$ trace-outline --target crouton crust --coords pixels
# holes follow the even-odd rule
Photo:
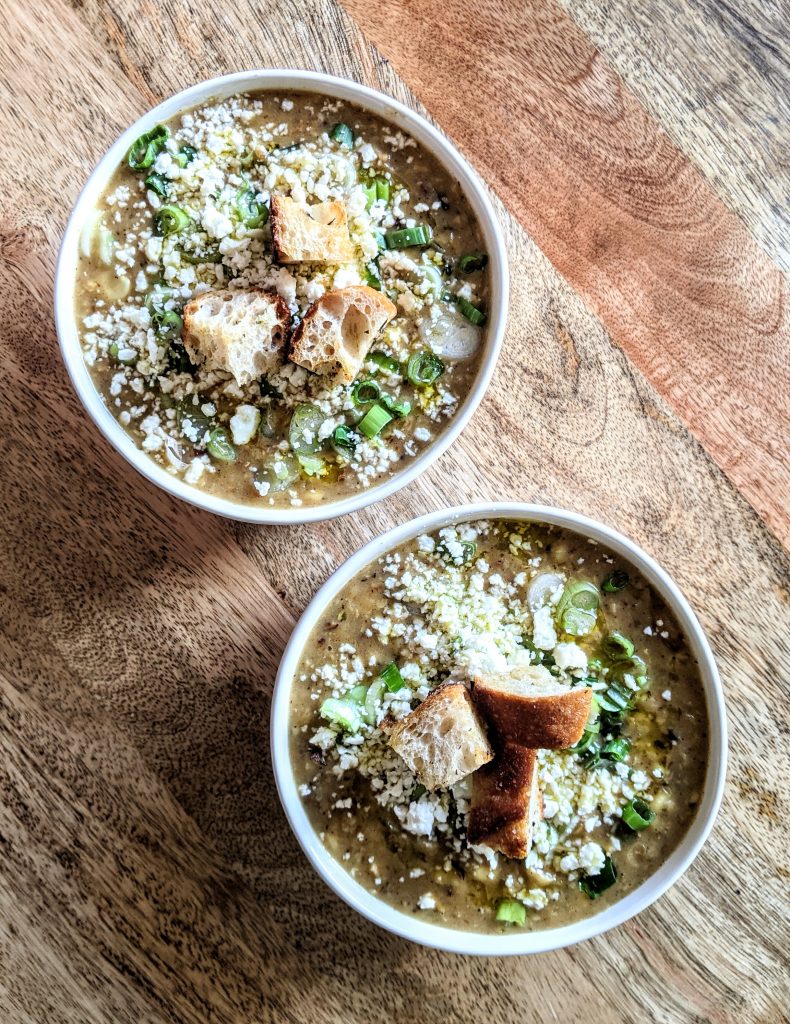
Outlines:
[[[494,676],[484,678],[476,677],[473,682],[473,694],[476,705],[501,742],[508,742],[535,749],[562,749],[572,746],[580,739],[590,714],[592,691],[589,687],[579,687],[549,694],[513,692]]]
[[[468,828],[468,839],[471,844],[484,844],[502,853],[507,857],[521,859],[527,856],[531,845],[532,827],[542,814],[542,801],[538,787],[537,770],[537,751],[512,743],[505,743],[498,749],[495,759],[473,774],[473,786]]]

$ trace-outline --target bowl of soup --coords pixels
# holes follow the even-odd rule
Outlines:
[[[56,278],[56,321],[63,357],[78,395],[105,436],[146,477],[177,496],[219,514],[250,522],[289,523],[328,519],[385,497],[409,482],[444,451],[472,416],[492,376],[505,325],[508,285],[504,242],[489,199],[477,176],[449,142],[425,120],[385,95],[347,81],[307,71],[248,71],[202,83],[163,102],[129,128],[102,159],[75,205],[62,244]]]
[[[277,789],[292,828],[318,875],[349,905],[385,929],[424,945],[461,953],[508,955],[553,950],[601,933],[645,909],[679,878],[702,848],[721,801],[726,768],[726,722],[721,686],[709,644],[690,606],[669,576],[635,544],[608,527],[571,512],[520,503],[443,510],[398,527],[364,547],[329,579],[303,614],[284,655],[275,688],[270,728]]]

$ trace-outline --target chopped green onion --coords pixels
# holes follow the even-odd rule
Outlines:
[[[631,676],[639,689],[644,689],[648,681],[647,667],[643,659],[635,654],[629,658],[616,661],[609,671],[609,680],[627,687],[626,676]]]
[[[595,741],[600,730],[600,725],[597,721],[586,727],[580,740],[573,746],[569,748],[572,752],[581,754],[587,751]]]
[[[376,723],[376,706],[380,701],[382,695],[386,687],[386,683],[383,678],[379,677],[367,688],[364,704],[364,717],[367,722],[372,725]]]
[[[654,821],[656,814],[645,802],[638,798],[634,798],[627,803],[623,808],[622,813],[622,819],[625,825],[633,831],[640,831],[648,827]]]
[[[217,264],[222,262],[222,255],[217,246],[202,253],[191,253],[181,248],[181,255],[183,260],[188,263],[193,265],[212,264]]]
[[[382,281],[380,271],[378,265],[375,260],[367,263],[365,270],[365,284],[369,287],[382,291]]]
[[[432,352],[426,350],[413,354],[407,363],[406,373],[408,380],[416,387],[423,387],[434,383],[443,373],[445,368],[443,362]]]
[[[632,641],[623,634],[617,631],[613,631],[602,641],[602,648],[606,656],[611,660],[618,661],[631,658],[634,653],[634,645]]]
[[[255,472],[254,479],[259,484],[269,484],[269,493],[281,492],[288,489],[292,483],[299,478],[299,465],[296,459],[289,454],[278,454],[274,458],[271,464]]]
[[[337,453],[347,458],[354,454],[357,444],[357,437],[348,426],[341,424],[336,427],[331,436],[331,442],[332,446]]]
[[[377,198],[377,193],[375,181],[369,181],[362,186],[366,196],[366,210],[370,210],[370,209]]]
[[[375,178],[376,199],[386,202],[389,201],[390,195],[390,184],[388,180],[381,176]]]
[[[349,691],[347,698],[359,704],[363,703],[368,693],[368,688],[364,684],[360,684]]]
[[[224,462],[234,462],[236,459],[236,450],[229,440],[226,430],[218,426],[211,431],[206,447],[209,454],[214,458]]]
[[[325,461],[321,458],[315,455],[309,454],[298,454],[297,459],[302,469],[307,476],[315,477],[320,476],[325,472],[326,466]]]
[[[368,405],[378,399],[381,393],[381,389],[378,383],[374,380],[370,379],[355,382],[352,391],[352,400],[355,405]]]
[[[378,367],[394,375],[401,375],[402,371],[400,363],[392,357],[381,351],[377,350],[368,354],[367,360],[374,363]]]
[[[566,633],[573,636],[578,637],[586,636],[594,630],[596,624],[597,618],[595,613],[572,607],[568,607],[562,614],[560,618],[561,629]]]
[[[294,411],[289,428],[289,442],[294,452],[298,455],[313,454],[319,450],[320,444],[319,432],[325,417],[315,405],[306,403],[298,406]]]
[[[154,215],[154,224],[157,234],[165,237],[182,230],[190,223],[190,219],[187,213],[179,206],[170,204],[162,206]]]
[[[590,875],[586,875],[579,880],[579,888],[591,899],[597,899],[604,891],[612,886],[616,882],[617,876],[617,871],[613,861],[608,855],[606,855],[604,865],[598,874]]]
[[[597,610],[600,604],[600,596],[597,587],[593,584],[587,581],[577,581],[568,585],[560,603],[564,601],[570,603],[573,607],[587,611],[593,611]]]
[[[484,269],[487,264],[489,259],[487,254],[483,252],[474,252],[463,255],[458,262],[458,268],[462,274],[469,274]]]
[[[609,741],[602,747],[601,752],[602,757],[617,763],[622,762],[628,754],[630,749],[630,742],[626,739],[621,737],[616,739]]]
[[[327,698],[322,704],[319,710],[321,716],[352,734],[358,731],[361,724],[361,717],[359,709],[353,702],[336,698]]]
[[[358,429],[369,438],[375,437],[394,417],[381,405],[377,404],[371,407],[358,425]]]
[[[349,149],[353,147],[354,137],[352,129],[346,123],[336,123],[330,133],[330,137],[339,144]]]
[[[270,212],[265,204],[257,200],[255,190],[248,184],[238,191],[236,198],[236,209],[242,223],[249,228],[256,228],[266,223]]]
[[[387,688],[391,692],[396,692],[403,688],[405,684],[401,674],[395,662],[391,662],[378,675],[384,682]]]
[[[430,244],[433,237],[431,226],[423,224],[410,228],[405,228],[386,232],[384,237],[387,249],[400,249],[415,246],[426,246]]]
[[[486,319],[485,313],[464,297],[457,297],[458,308],[464,317],[475,326],[479,326],[485,323]]]
[[[498,902],[495,918],[498,921],[521,926],[525,925],[526,919],[526,908],[524,904],[518,901],[511,899],[503,899]]]
[[[127,161],[130,168],[136,171],[147,169],[153,164],[158,155],[165,147],[170,134],[169,129],[163,125],[158,125],[149,132],[143,134],[132,144],[127,155]]]
[[[178,165],[182,168],[186,167],[197,155],[197,151],[192,147],[188,145],[183,145],[178,152],[174,155],[174,159]]]
[[[395,400],[390,395],[381,394],[380,402],[384,407],[393,417],[402,418],[408,415],[411,411],[412,405],[410,401],[406,400]]]
[[[373,235],[376,240],[378,247],[379,251],[385,251],[387,248],[386,240],[384,234],[378,231],[374,231]]]
[[[168,181],[163,175],[152,172],[145,179],[144,183],[147,189],[153,192],[161,198],[166,198],[168,194],[169,188]]]
[[[446,541],[441,541],[436,548],[437,553],[447,562],[454,565],[466,565],[473,561],[477,553],[477,546],[474,542],[462,540],[457,542],[462,549],[460,553],[456,554],[451,553]]]
[[[178,313],[173,310],[165,310],[161,314],[157,319],[156,332],[162,338],[170,340],[181,336],[183,325],[182,317]]]
[[[601,588],[605,593],[612,593],[619,592],[627,586],[630,580],[629,575],[626,571],[620,569],[612,572],[602,583]]]
[[[139,357],[138,352],[133,348],[126,346],[120,348],[117,343],[113,342],[108,346],[108,354],[111,359],[123,365],[130,366],[135,365]]]
[[[611,684],[603,693],[599,693],[595,696],[601,710],[615,716],[619,716],[626,710],[630,709],[631,703],[631,692],[617,684]]]

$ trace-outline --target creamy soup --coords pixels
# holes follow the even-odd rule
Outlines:
[[[488,269],[480,229],[460,188],[437,161],[404,132],[354,106],[309,93],[255,93],[209,103],[147,133],[133,145],[83,229],[75,304],[84,356],[109,409],[152,460],[197,488],[237,501],[273,505],[317,504],[346,496],[392,476],[435,441],[463,403],[478,370],[487,317]],[[184,346],[185,303],[209,292],[246,292],[258,288],[286,303],[285,342],[277,366],[241,383],[225,365],[213,365]],[[362,285],[390,299],[391,318],[373,340],[353,379],[340,381],[291,362],[287,337],[327,293]],[[279,262],[272,247],[271,197],[282,197],[309,213],[337,202],[347,222],[344,262]]]
[[[451,527],[420,537],[372,563],[337,596],[314,631],[292,685],[290,723],[293,766],[306,811],[325,846],[362,886],[397,908],[442,925],[490,932],[554,927],[594,914],[634,889],[662,864],[688,830],[702,796],[708,748],[707,714],[699,673],[686,639],[661,598],[634,568],[584,536],[543,525],[495,520]],[[582,734],[570,749],[537,750],[537,810],[526,855],[513,858],[482,842],[470,844],[467,833],[476,798],[476,772],[445,788],[427,788],[391,744],[393,725],[416,713],[437,687],[458,681],[470,687],[474,708],[476,680],[506,675],[543,678],[564,695],[589,688],[592,695]],[[478,708],[475,713],[494,748],[501,742]]]

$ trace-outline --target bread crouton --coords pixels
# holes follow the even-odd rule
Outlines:
[[[274,253],[278,262],[288,264],[302,262],[343,263],[354,259],[354,248],[350,240],[345,205],[340,200],[309,205],[298,202],[289,197],[273,195],[271,199],[271,222]]]
[[[494,755],[465,686],[460,683],[450,683],[438,687],[414,710],[402,720],[382,726],[388,736],[388,743],[402,758],[421,783],[429,790],[451,786],[492,759]]]
[[[283,361],[290,321],[289,309],[280,296],[258,289],[205,292],[190,300],[184,308],[183,343],[192,361],[210,370],[221,370],[232,374],[238,384],[243,387],[256,379],[279,368]]]
[[[478,710],[500,740],[536,749],[553,749],[570,747],[580,739],[590,714],[592,689],[582,686],[572,689],[559,682],[543,666],[531,666],[508,673],[486,675],[478,674],[473,681],[473,697]]]
[[[396,306],[385,296],[368,286],[358,285],[327,292],[310,307],[292,335],[290,359],[312,372],[329,376],[340,382],[351,382],[360,370],[375,339],[383,327],[396,314]]]
[[[472,796],[467,834],[471,845],[484,844],[509,858],[522,859],[529,853],[534,825],[542,817],[542,800],[538,786],[537,751],[516,744],[504,743],[493,761],[479,769],[473,776]]]

